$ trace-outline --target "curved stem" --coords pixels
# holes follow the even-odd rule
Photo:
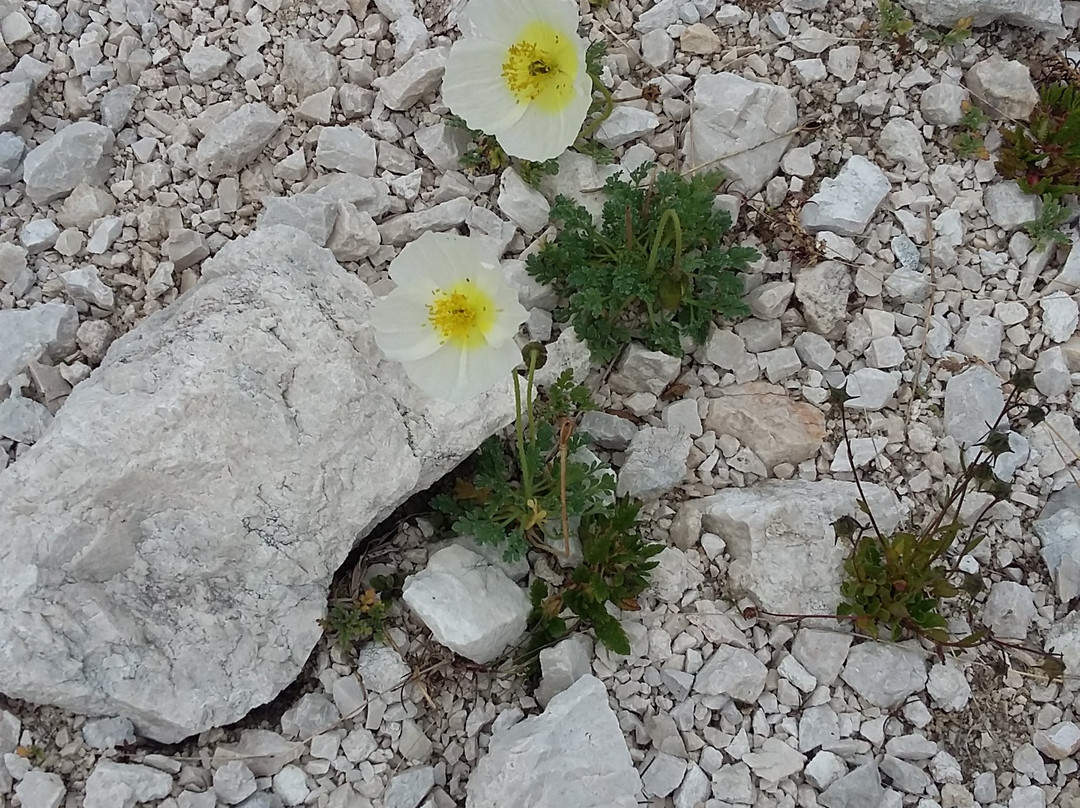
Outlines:
[[[653,275],[659,256],[659,250],[664,242],[665,229],[670,221],[674,229],[676,246],[674,268],[677,272],[681,260],[682,244],[681,224],[677,213],[672,209],[667,209],[662,215],[651,247],[646,271],[646,275]]]
[[[600,114],[591,121],[581,132],[575,142],[575,145],[582,144],[594,135],[599,127],[612,113],[614,106],[614,100],[610,91],[602,84],[597,76],[590,74],[591,79],[594,91],[600,92],[604,98],[604,107]]]
[[[535,420],[533,416],[534,406],[534,384],[537,356],[537,352],[534,350],[530,352],[527,380],[526,407],[529,429],[530,445],[535,449],[536,437],[536,433]]]
[[[523,416],[520,381],[518,374],[515,370],[512,374],[514,386],[515,402],[515,427],[519,466],[520,468],[525,502],[533,496],[531,471],[528,465],[525,448]]]

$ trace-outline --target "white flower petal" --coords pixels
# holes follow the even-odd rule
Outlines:
[[[526,106],[515,99],[502,76],[502,67],[509,43],[503,44],[484,39],[461,39],[454,43],[448,56],[442,86],[443,99],[452,112],[464,119],[470,128],[489,133],[496,133],[511,126],[525,114]]]
[[[509,154],[529,161],[543,161],[558,157],[577,140],[591,103],[590,80],[582,65],[580,78],[575,83],[575,94],[567,106],[558,113],[543,112],[536,104],[530,104],[519,120],[512,125],[495,133],[498,144]]]
[[[425,232],[417,240],[406,245],[390,265],[389,272],[392,279],[400,286],[415,286],[426,289],[433,293],[467,277],[477,277],[494,258],[493,248],[487,243],[456,234]]]
[[[440,349],[442,343],[434,329],[428,325],[424,324],[408,329],[403,329],[396,331],[375,331],[375,341],[388,359],[403,363],[409,363],[430,355]]]
[[[528,318],[528,312],[520,303],[515,292],[505,284],[499,287],[493,296],[499,313],[495,321],[485,336],[489,344],[497,344],[513,340],[522,325]]]
[[[461,403],[491,389],[502,380],[506,379],[520,361],[520,353],[515,344],[510,341],[496,347],[490,346],[463,351],[449,343],[433,354],[404,365],[408,376],[416,385],[433,397],[456,403]]]
[[[525,27],[536,21],[543,21],[569,34],[576,34],[579,23],[578,7],[569,0],[470,0],[463,13],[473,28],[476,35],[509,45],[517,41]]]
[[[412,330],[428,321],[428,306],[433,297],[426,290],[407,286],[400,286],[385,296],[374,301],[371,312],[371,322],[376,331],[395,332]]]

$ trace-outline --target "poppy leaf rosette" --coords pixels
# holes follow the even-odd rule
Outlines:
[[[405,247],[391,263],[388,271],[397,288],[373,303],[372,320],[376,342],[388,358],[401,363],[411,381],[432,397],[458,403],[471,399],[505,380],[522,359],[514,338],[528,315],[485,246],[469,238],[454,234],[428,232]]]
[[[464,13],[472,32],[456,41],[450,49],[442,86],[443,98],[448,107],[471,128],[493,135],[506,154],[530,161],[543,161],[557,157],[576,141],[590,106],[592,81],[586,70],[586,42],[577,34],[578,10],[569,0],[470,0]]]

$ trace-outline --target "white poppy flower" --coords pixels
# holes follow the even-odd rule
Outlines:
[[[472,128],[493,135],[507,154],[534,162],[555,158],[575,142],[591,104],[591,80],[585,68],[586,43],[577,35],[578,15],[576,6],[567,0],[471,0],[464,12],[474,31],[454,43],[448,57],[442,87],[444,102]]]
[[[409,378],[429,395],[458,404],[488,390],[508,377],[522,359],[514,338],[528,314],[489,253],[477,242],[459,235],[427,232],[405,247],[391,263],[388,271],[397,288],[373,304],[372,317],[376,342],[388,358],[402,363]]]

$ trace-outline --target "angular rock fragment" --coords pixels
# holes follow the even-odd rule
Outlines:
[[[857,768],[836,780],[818,797],[819,803],[827,808],[862,808],[879,805],[884,793],[877,764],[872,761]]]
[[[795,276],[795,297],[800,301],[808,326],[819,334],[827,334],[846,319],[848,300],[853,284],[850,270],[842,263],[834,261],[826,261],[799,270]]]
[[[107,181],[112,164],[111,154],[114,143],[114,136],[111,130],[98,124],[86,121],[80,121],[64,128],[26,155],[23,167],[23,175],[27,195],[33,202],[42,205],[65,196],[82,183],[101,185]]]
[[[680,482],[686,473],[686,463],[692,441],[690,435],[680,431],[657,427],[645,427],[637,432],[628,445],[626,459],[618,474],[617,493],[643,499],[655,498],[668,491]]]
[[[728,489],[685,506],[699,513],[702,528],[723,538],[732,559],[727,579],[734,594],[749,596],[765,610],[784,613],[832,613],[839,602],[844,560],[850,549],[836,539],[831,525],[842,516],[858,514],[858,492],[854,483],[830,480],[815,482],[770,480],[745,489]],[[881,486],[862,484],[880,528],[887,533],[894,530],[900,515],[894,494]],[[680,519],[693,517],[680,512]]]
[[[1035,525],[1033,530],[1041,542],[1041,556],[1049,571],[1060,601],[1065,604],[1080,596],[1080,496],[1068,502],[1061,494],[1055,494]],[[1062,500],[1061,506],[1051,512],[1050,505],[1057,500]]]
[[[6,395],[8,381],[14,376],[24,371],[30,363],[44,357],[48,359],[60,359],[75,347],[75,337],[79,324],[77,310],[72,306],[54,301],[25,310],[0,310],[0,345],[4,346],[0,354],[0,397]]]
[[[901,4],[911,11],[922,22],[928,25],[949,28],[959,20],[970,17],[972,26],[984,26],[998,20],[1043,31],[1053,30],[1062,25],[1062,0],[944,0],[901,0]]]
[[[976,445],[985,438],[990,428],[995,422],[1004,404],[1001,379],[992,371],[979,365],[950,377],[946,385],[944,407],[944,430],[962,446]]]
[[[0,131],[14,131],[23,125],[29,112],[33,95],[33,87],[29,82],[19,81],[10,81],[0,88]]]
[[[523,635],[531,607],[528,595],[501,570],[478,555],[458,545],[451,545],[431,555],[426,568],[406,580],[402,595],[404,602],[431,631],[436,640],[462,656],[482,664],[494,660]]]
[[[213,125],[200,142],[195,153],[194,166],[198,174],[207,180],[238,173],[258,155],[278,130],[285,117],[261,103],[248,103]]]
[[[444,46],[421,51],[413,55],[400,67],[388,76],[376,79],[374,83],[379,92],[379,97],[388,108],[398,111],[403,111],[413,106],[426,94],[438,88],[443,76],[448,50]]]
[[[277,225],[286,225],[301,230],[309,236],[314,243],[321,247],[326,246],[333,231],[338,213],[338,205],[332,200],[313,194],[302,194],[288,197],[268,197],[264,202],[264,209],[257,222],[258,228],[267,228]]]
[[[996,53],[972,67],[965,76],[965,84],[971,91],[975,103],[991,116],[998,119],[1027,120],[1040,98],[1031,79],[1029,68],[1022,62],[1004,59],[1000,54]]]
[[[281,75],[283,85],[301,100],[340,83],[340,78],[336,59],[316,43],[298,39],[291,39],[285,42]]]
[[[511,417],[509,385],[457,407],[428,399],[376,348],[368,322],[369,290],[298,230],[277,226],[228,245],[203,266],[203,282],[113,344],[102,366],[72,393],[46,436],[0,476],[0,687],[6,695],[92,714],[126,715],[145,736],[168,742],[235,721],[294,681],[318,638],[330,579],[355,542],[406,498],[443,475]],[[32,352],[59,340],[55,329],[31,341]],[[8,317],[32,312],[0,312],[0,330]]]
[[[705,695],[724,695],[744,704],[754,704],[764,689],[768,672],[766,667],[754,654],[747,650],[730,646],[721,646],[706,662],[696,674],[693,691]]]
[[[843,235],[858,236],[863,233],[890,189],[889,180],[878,166],[860,155],[853,155],[835,178],[827,178],[822,181],[820,188],[803,207],[801,214],[802,223],[809,233],[828,231]]]
[[[520,722],[492,737],[488,754],[480,759],[467,784],[467,808],[503,808],[526,805],[532,808],[636,808],[640,792],[640,778],[634,767],[616,716],[610,707],[605,686],[591,674],[582,677],[566,690],[552,698],[543,714]]]
[[[86,782],[84,808],[132,808],[136,804],[167,797],[172,787],[172,779],[169,774],[141,764],[123,764],[103,759],[94,768]]]
[[[700,165],[707,169],[720,168],[731,180],[734,188],[749,195],[756,193],[775,175],[783,155],[791,141],[798,118],[795,100],[788,90],[765,82],[754,82],[732,73],[703,74],[696,79],[686,146],[686,169],[697,169]]]
[[[15,787],[15,794],[24,808],[59,808],[63,801],[66,794],[66,787],[58,774],[48,773],[35,769],[26,773]]]
[[[874,642],[864,642],[851,649],[841,676],[844,682],[868,702],[880,708],[891,709],[901,706],[909,696],[923,688],[927,681],[926,661],[917,650]]]
[[[704,426],[718,435],[731,435],[753,451],[770,470],[780,463],[798,464],[817,455],[825,435],[825,421],[823,413],[812,405],[792,400],[781,387],[756,382],[723,388],[724,395],[711,400]]]
[[[357,126],[342,126],[340,127],[324,127],[320,133],[316,149],[315,162],[322,167],[363,177],[370,177],[374,174],[377,164],[376,145],[374,139]]]
[[[0,132],[0,185],[11,185],[19,181],[22,177],[22,159],[26,149],[26,145],[22,138],[12,132]]]

